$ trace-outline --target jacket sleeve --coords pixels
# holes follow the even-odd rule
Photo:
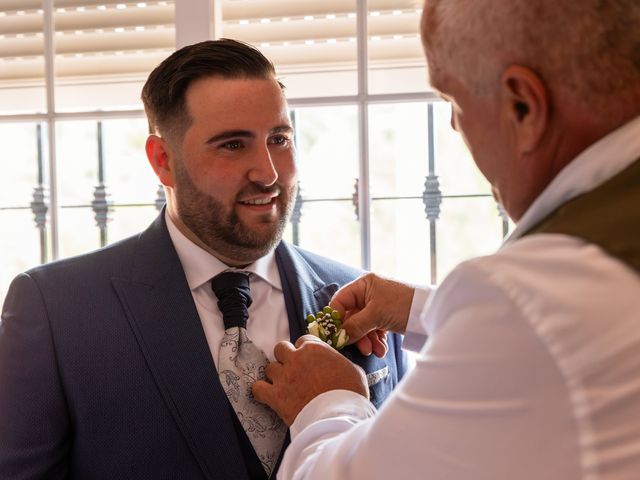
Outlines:
[[[43,479],[52,480],[66,478],[68,469],[68,454],[70,446],[68,412],[58,369],[55,349],[45,303],[41,292],[33,278],[27,274],[21,274],[11,284],[3,308],[0,326],[0,477],[4,480],[31,479]]]

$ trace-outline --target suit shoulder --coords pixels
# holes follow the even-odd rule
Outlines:
[[[58,260],[31,268],[25,273],[35,279],[67,279],[87,276],[96,277],[104,274],[115,275],[131,266],[134,252],[139,238],[141,234],[137,234],[94,251]]]

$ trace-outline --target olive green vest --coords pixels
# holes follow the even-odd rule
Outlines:
[[[562,205],[524,235],[536,233],[561,233],[581,238],[590,243],[597,245],[609,254],[625,263],[640,273],[640,159],[603,184],[591,191],[574,198]]]

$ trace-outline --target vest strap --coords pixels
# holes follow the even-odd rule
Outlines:
[[[640,159],[621,172],[593,190],[572,199],[559,207],[541,222],[525,233],[525,235],[537,233],[556,233],[574,236],[599,246],[610,255],[615,257],[640,273]]]

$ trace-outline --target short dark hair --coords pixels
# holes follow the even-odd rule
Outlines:
[[[157,66],[150,74],[142,90],[141,96],[149,124],[149,133],[157,133],[175,140],[180,139],[190,124],[191,120],[188,113],[185,100],[186,92],[191,83],[203,77],[218,76],[231,79],[244,78],[275,79],[275,67],[258,49],[247,43],[230,39],[219,39],[206,41],[186,46],[176,51]]]

